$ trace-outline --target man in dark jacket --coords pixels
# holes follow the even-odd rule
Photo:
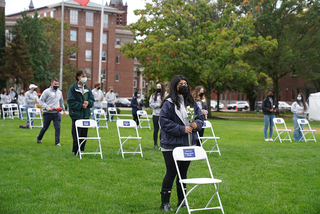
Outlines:
[[[139,95],[137,91],[134,94],[134,96],[131,101],[131,103],[133,119],[137,124],[137,126],[139,126],[139,122],[138,118],[137,113],[138,110],[142,110],[142,108],[144,105],[143,99],[140,99],[140,93]]]
[[[262,108],[264,115],[264,135],[265,141],[273,141],[272,137],[273,131],[273,120],[275,117],[275,115],[278,111],[278,103],[274,96],[274,91],[271,89],[269,89],[267,97],[263,100],[262,104]],[[269,124],[270,124],[269,133],[269,138],[267,137],[267,133]]]

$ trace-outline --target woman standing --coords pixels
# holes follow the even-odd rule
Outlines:
[[[4,87],[1,91],[0,99],[2,100],[0,102],[1,106],[0,104],[1,114],[1,119],[3,119],[3,115],[2,106],[3,104],[7,104],[10,103],[10,100],[7,89],[5,88]]]
[[[304,97],[302,93],[298,93],[296,101],[292,104],[291,108],[291,112],[295,115],[293,115],[293,122],[294,126],[293,135],[293,140],[298,141],[302,141],[302,134],[300,131],[300,129],[297,120],[300,119],[306,119],[306,115],[309,113],[309,109],[308,105],[305,101]],[[301,125],[302,130],[304,126],[305,125]]]
[[[96,109],[101,109],[102,105],[103,96],[103,92],[100,90],[101,86],[101,83],[97,82],[96,82],[94,86],[94,90],[93,88],[92,93],[93,95],[95,100],[94,102],[94,106],[92,108],[92,118],[94,121],[96,116],[98,118],[100,118],[100,115],[97,115],[95,116],[94,111]],[[100,122],[101,121],[98,121],[98,127]]]
[[[19,108],[20,108],[25,105],[25,99],[24,90],[22,89],[21,88],[20,93],[18,96],[18,100]],[[24,114],[22,110],[20,115],[19,113],[19,118],[22,119],[23,119],[24,115]]]
[[[208,112],[208,108],[206,104],[205,96],[204,95],[204,91],[203,87],[199,86],[197,86],[194,91],[193,96],[193,97],[196,102],[196,103],[201,110],[202,114],[204,115],[204,119],[206,119]],[[204,132],[204,128],[203,128],[198,132],[200,137],[203,137]],[[200,143],[200,141],[197,141],[197,146],[201,146]]]
[[[161,151],[162,151],[166,167],[166,174],[163,180],[161,192],[161,209],[167,211],[171,210],[169,202],[173,183],[177,173],[172,154],[173,149],[180,146],[190,146],[190,140],[192,137],[192,145],[196,144],[197,138],[196,131],[200,131],[203,125],[203,116],[200,109],[191,95],[187,80],[183,75],[175,75],[171,81],[169,95],[164,99],[159,117],[161,129]],[[181,176],[184,180],[187,176],[187,172],[190,162],[188,161],[181,161],[183,162],[178,162]],[[177,177],[176,182],[178,201],[178,207],[184,198],[181,186]],[[187,106],[194,107],[194,115],[197,115],[190,125],[188,118]]]
[[[140,99],[140,93],[139,95],[137,91],[134,94],[133,99],[132,97],[131,103],[133,119],[137,124],[137,126],[139,126],[139,122],[138,118],[137,113],[138,110],[142,110],[142,108],[144,105],[143,99]]]
[[[76,81],[70,88],[68,94],[67,102],[69,107],[69,115],[72,120],[72,128],[73,146],[72,151],[76,156],[79,148],[78,145],[75,124],[76,120],[83,119],[89,119],[91,114],[90,108],[94,105],[94,97],[89,87],[85,84],[87,80],[87,75],[84,70],[79,70],[76,74]],[[88,128],[79,128],[78,131],[79,137],[87,137]],[[81,146],[80,151],[84,151],[86,141]]]
[[[273,131],[273,120],[275,117],[275,113],[278,112],[278,103],[276,99],[274,97],[274,92],[271,88],[268,92],[267,97],[263,100],[262,104],[262,108],[264,115],[264,135],[265,141],[273,141],[272,137]],[[267,133],[269,124],[270,124],[269,133],[269,138],[267,137]]]
[[[157,144],[158,135],[159,127],[159,117],[161,109],[161,103],[164,97],[165,93],[165,89],[164,84],[160,82],[155,86],[157,87],[155,92],[151,95],[149,101],[149,105],[153,110],[153,117],[152,117],[154,129],[153,137],[154,141],[154,148],[157,149],[159,148]],[[160,138],[161,140],[161,137]]]
[[[29,115],[28,113],[28,109],[31,108],[35,108],[38,103],[38,96],[36,90],[35,90],[38,86],[34,84],[30,84],[29,86],[29,90],[25,93],[25,102],[27,118],[26,121],[26,128],[28,128],[34,124],[34,120],[31,121],[31,124],[30,121]],[[32,117],[34,117],[34,115],[32,112],[30,115]]]

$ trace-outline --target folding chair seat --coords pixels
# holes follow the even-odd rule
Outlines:
[[[107,109],[109,116],[109,118],[108,118],[110,122],[115,121],[117,121],[119,119],[118,116],[116,107],[110,107]],[[116,117],[116,120],[111,120],[112,116]]]
[[[34,127],[38,127],[42,128],[43,126],[43,121],[41,113],[41,110],[38,108],[29,108],[28,111],[28,115],[30,122],[31,125],[32,123],[32,121],[40,120],[40,125],[35,125],[35,123],[32,127],[30,124],[30,129],[32,129]]]
[[[274,118],[273,121],[277,134],[277,137],[273,140],[276,141],[278,137],[280,141],[281,144],[283,142],[281,141],[285,141],[287,140],[291,142],[292,142],[290,135],[291,130],[287,128],[286,124],[283,118]],[[285,137],[283,138],[281,138],[281,134],[284,133]]]
[[[194,211],[207,210],[220,209],[224,213],[221,201],[219,196],[218,189],[219,185],[222,181],[214,178],[212,172],[208,159],[206,152],[202,147],[196,146],[192,146],[188,147],[176,147],[173,151],[173,157],[177,172],[180,182],[181,188],[184,189],[184,184],[190,184],[195,185],[187,192],[183,191],[184,199],[178,208],[176,212],[177,214],[184,201],[186,205],[189,214]],[[188,175],[189,179],[182,179],[179,168],[178,161],[198,161],[200,160],[205,160],[207,165],[210,176],[205,177],[201,178],[190,178],[190,172]],[[193,190],[202,185],[210,185],[209,184],[214,185],[214,192],[212,196],[204,208],[190,208],[189,201],[188,197]],[[215,195],[219,203],[219,206],[212,207],[210,205],[213,200]],[[206,190],[210,190],[209,186]]]
[[[93,155],[99,154],[101,155],[101,159],[103,159],[103,158],[100,139],[98,127],[96,121],[91,119],[83,119],[79,120],[76,120],[75,127],[76,127],[76,131],[78,146],[78,150],[77,154],[79,155],[80,159],[82,159],[82,155],[87,154],[95,154]],[[96,140],[98,141],[98,145],[96,151],[94,152],[85,152],[81,151],[81,146],[85,141],[89,141],[87,140]],[[90,137],[79,137],[78,128],[91,128],[96,130],[96,136]],[[81,143],[80,141],[81,139]]]
[[[26,114],[26,107],[22,105],[19,105],[19,114],[22,121],[24,119],[23,115],[24,115],[25,112]]]
[[[19,109],[17,104],[8,104],[11,105],[12,117],[12,119],[16,118],[14,117],[19,118]]]
[[[4,121],[6,119],[13,119],[12,116],[12,111],[11,104],[3,104],[2,107],[3,117]]]
[[[213,152],[218,152],[221,157],[221,155],[220,150],[218,145],[218,141],[220,138],[221,137],[216,137],[213,130],[212,125],[209,121],[205,120],[202,128],[209,130],[207,131],[211,130],[211,133],[208,134],[211,136],[206,136],[200,137],[198,131],[197,133],[198,139],[202,148],[207,141],[214,141],[214,145],[210,151],[205,151],[210,153],[208,154],[211,154]],[[206,132],[203,133],[207,134]]]
[[[137,125],[135,121],[133,120],[124,120],[121,119],[117,120],[117,126],[118,134],[119,138],[120,148],[117,154],[118,156],[121,150],[122,155],[123,159],[125,153],[132,153],[135,155],[136,153],[141,154],[141,157],[143,157],[143,155],[141,145],[141,141],[139,141],[143,138],[139,137],[139,135]],[[136,140],[138,141],[138,145],[135,150],[134,152],[124,151],[123,146],[128,140]],[[124,129],[122,128],[127,128],[135,129],[135,135],[137,136],[130,136],[132,135],[126,136],[121,136],[121,134],[120,130]]]
[[[317,142],[315,138],[314,134],[316,131],[317,130],[312,130],[310,124],[307,119],[299,119],[297,120],[300,130],[300,131],[302,135],[302,136],[300,140],[303,138],[305,142],[309,141],[313,141]],[[309,138],[306,138],[306,136],[307,134],[311,134]],[[307,124],[307,129],[302,129],[306,126]]]
[[[144,110],[138,110],[137,113],[139,123],[139,127],[142,128],[147,128],[151,129],[150,122],[150,118],[149,120],[148,115],[146,111]],[[147,123],[144,127],[142,124],[142,123]],[[144,118],[141,118],[142,117]]]
[[[95,119],[96,123],[97,121],[97,125],[99,122],[99,126],[97,127],[102,128],[107,128],[108,130],[107,118],[104,110],[102,109],[95,109],[94,111]],[[105,121],[105,125],[102,125],[100,121]],[[96,116],[100,116],[99,118]]]

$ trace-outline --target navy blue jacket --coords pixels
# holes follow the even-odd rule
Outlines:
[[[137,106],[140,106],[140,109],[138,110],[142,110],[142,108],[144,105],[143,99],[141,99],[141,104],[139,104],[136,97],[134,97],[131,99],[132,115],[137,115],[137,110],[138,112]]]
[[[162,106],[159,118],[161,130],[161,147],[165,149],[173,149],[180,146],[189,146],[189,141],[188,134],[185,133],[185,125],[182,118],[180,113],[175,104],[170,100],[166,100]],[[192,145],[196,144],[197,140],[197,136],[196,131],[201,131],[203,124],[203,115],[201,111],[195,101],[194,110],[194,114],[197,115],[194,121],[197,123],[197,129],[192,132]]]

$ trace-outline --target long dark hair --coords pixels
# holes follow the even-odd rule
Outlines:
[[[177,86],[180,81],[180,80],[184,80],[187,82],[188,92],[184,97],[185,106],[191,106],[193,107],[195,102],[190,92],[190,88],[188,82],[188,80],[182,75],[177,75],[173,77],[170,84],[169,93],[166,97],[162,102],[161,106],[162,106],[165,100],[169,98],[171,98],[172,102],[176,105],[179,110],[180,108],[180,101],[178,97],[178,95]]]
[[[307,110],[307,106],[303,95],[304,94],[300,93],[296,96],[298,97],[298,95],[302,95],[301,96],[302,99],[300,101],[296,99],[296,101],[301,107],[301,101],[304,107],[305,112]]]
[[[77,71],[77,72],[75,77],[77,82],[79,81],[78,77],[82,75],[82,74],[86,72],[82,70],[81,70]]]
[[[161,96],[161,100],[163,100],[165,93],[165,87],[163,83],[162,82],[158,82],[160,83],[156,83],[161,85],[161,90],[160,94]],[[157,101],[157,88],[156,91],[152,94],[154,101]]]
[[[6,91],[8,90],[6,88],[2,88],[1,93],[1,94],[5,94],[5,90]]]
[[[195,87],[193,94],[193,96],[194,100],[201,99],[200,94],[199,96],[200,92],[200,90],[203,88],[200,86],[196,86],[198,87]]]

